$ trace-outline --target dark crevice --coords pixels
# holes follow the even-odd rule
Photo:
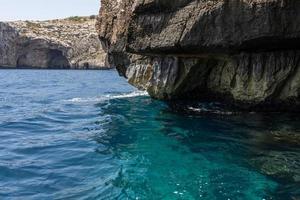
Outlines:
[[[49,68],[70,68],[70,65],[68,59],[64,56],[62,52],[58,50],[50,50],[48,53],[48,62],[47,64]]]

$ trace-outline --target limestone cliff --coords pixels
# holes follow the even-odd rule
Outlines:
[[[95,27],[96,20],[95,17],[71,17],[66,19],[45,21],[26,21],[4,22],[0,22],[0,67],[13,68],[17,67],[22,68],[56,68],[92,69],[103,68],[105,65],[105,53],[101,47]]]
[[[102,0],[102,4],[97,25],[97,29],[104,48],[108,55],[108,61],[111,66],[116,66],[120,74],[128,78],[129,82],[139,88],[147,90],[151,96],[164,100],[191,99],[225,102],[243,108],[253,110],[268,110],[275,111],[286,110],[300,112],[300,50],[300,1],[290,0],[154,0],[126,0],[114,1]]]

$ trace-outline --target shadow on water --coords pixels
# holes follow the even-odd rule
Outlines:
[[[215,109],[212,113],[198,114],[187,112],[176,112],[170,107],[161,102],[153,100],[147,97],[137,97],[139,98],[117,99],[111,100],[107,103],[99,103],[96,107],[101,107],[103,113],[106,117],[106,122],[100,126],[105,130],[96,135],[95,140],[107,148],[97,153],[104,154],[112,154],[120,163],[120,170],[117,178],[110,183],[116,187],[122,189],[122,194],[119,198],[140,199],[197,199],[201,198],[206,199],[296,199],[300,197],[300,117],[296,115],[280,114],[266,114],[225,112]]]
[[[176,115],[170,110],[165,113],[177,118],[176,122],[166,122],[164,133],[168,136],[170,132],[174,132],[174,127],[179,130],[174,138],[179,139],[181,143],[189,146],[191,152],[206,153],[209,151],[215,152],[219,149],[232,156],[227,158],[231,162],[237,163],[241,166],[247,167],[250,170],[257,170],[258,172],[267,176],[279,183],[277,190],[272,192],[273,199],[299,199],[300,195],[300,117],[294,114],[282,114],[276,113],[272,114],[244,113],[233,113],[232,115],[216,113],[209,114],[205,111],[204,115],[200,114],[196,116],[188,113],[180,113],[186,116],[184,117]],[[200,130],[214,133],[207,135],[199,135]],[[206,145],[209,143],[218,143],[218,147],[210,147]],[[183,135],[184,130],[189,130],[189,134]],[[236,160],[236,158],[241,158],[241,160]]]

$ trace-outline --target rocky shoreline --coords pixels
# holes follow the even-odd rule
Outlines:
[[[274,120],[284,112],[293,113],[298,117],[288,119],[297,124],[299,120],[300,100],[300,1],[278,0],[176,0],[172,1],[158,0],[126,0],[116,1],[102,0],[97,26],[98,34],[107,56],[107,60],[109,65],[117,68],[119,74],[127,79],[130,84],[149,93],[151,97],[166,101],[170,104],[172,109],[183,114],[216,114],[220,116],[233,115],[232,110],[243,113],[254,113],[267,112],[272,115]],[[300,190],[299,131],[298,126],[283,128],[273,128],[271,121],[268,130],[262,130],[255,133],[249,133],[249,166],[279,182],[277,194],[279,200],[288,197],[293,200],[300,199]],[[216,111],[202,106],[206,103],[215,103],[226,107]],[[244,120],[250,120],[248,115]],[[202,104],[199,108],[196,104]]]
[[[4,22],[0,22],[0,63],[1,69],[23,68],[28,69],[108,69],[105,65],[105,52],[103,51],[98,39],[97,33],[95,29],[96,18],[94,15],[89,17],[72,17],[65,19],[42,21],[26,21]]]
[[[89,70],[93,71],[100,70],[115,70],[114,68],[110,67],[102,67],[102,66],[90,68],[81,67],[73,68],[63,68],[57,67],[59,68],[42,67],[34,66],[35,67],[21,66],[1,66],[0,64],[0,70],[46,70],[44,69],[51,70],[83,70]]]
[[[300,2],[284,0],[245,0],[241,1],[209,0],[205,1],[189,0],[178,0],[170,2],[161,0],[137,1],[132,0],[112,1],[102,0],[102,4],[97,25],[97,29],[104,49],[108,54],[108,64],[117,68],[121,75],[128,78],[129,83],[143,90],[147,90],[152,97],[164,100],[177,100],[218,101],[235,106],[244,110],[257,111],[279,111],[300,112],[300,69],[299,38]]]

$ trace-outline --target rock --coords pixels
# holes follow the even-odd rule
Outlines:
[[[291,131],[282,129],[282,130],[259,132],[252,133],[249,138],[249,143],[253,144],[252,152],[254,158],[250,160],[254,165],[259,166],[260,170],[264,173],[279,178],[291,178],[294,182],[298,182],[300,185],[300,135],[298,130]]]
[[[7,66],[11,65],[16,66],[16,59],[15,59],[17,51],[15,44],[15,41],[18,36],[18,32],[13,28],[7,24],[5,23],[0,22],[0,61],[1,65]]]
[[[254,165],[255,166],[259,168],[262,173],[276,178],[283,179],[287,179],[290,181],[300,184],[300,160],[299,158],[300,154],[295,152],[288,152],[272,151],[268,152],[268,153],[256,158],[251,160],[251,161]]]
[[[249,158],[247,159],[250,165],[256,169],[261,173],[271,177],[276,180],[280,183],[279,187],[277,188],[276,195],[279,199],[287,199],[288,194],[290,200],[300,196],[300,137],[299,126],[295,126],[285,127],[280,126],[278,127],[272,127],[273,131],[251,131],[249,135],[247,135],[249,147],[248,150],[249,150],[248,154]]]
[[[300,43],[300,1],[282,0],[182,0],[171,1],[161,0],[126,0],[114,1],[102,0],[97,26],[99,37],[107,54],[107,64],[117,67],[119,73],[128,79],[129,83],[141,89],[147,90],[152,97],[165,100],[192,100],[219,101],[234,105],[243,109],[259,111],[300,111],[300,71],[299,62],[300,56],[298,48]]]
[[[300,153],[293,151],[276,151],[270,150],[269,152],[265,151],[259,156],[254,158],[250,161],[253,167],[257,168],[261,173],[269,176],[277,180],[281,183],[277,189],[276,196],[280,199],[298,199],[300,196],[300,158],[299,160]],[[289,196],[289,198],[286,197]]]
[[[88,17],[72,17],[68,19],[44,21],[26,21],[4,22],[0,22],[0,66],[7,68],[53,68],[96,69],[100,69],[105,67],[105,53],[101,47],[95,27],[96,19],[91,19]]]

